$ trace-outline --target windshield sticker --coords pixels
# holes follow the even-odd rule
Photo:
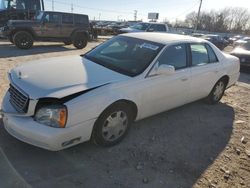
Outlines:
[[[154,51],[159,49],[159,46],[153,45],[148,43],[144,43],[139,47],[141,48],[145,48],[149,49],[154,50]]]

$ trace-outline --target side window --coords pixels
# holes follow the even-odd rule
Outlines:
[[[207,50],[204,44],[191,44],[190,47],[191,47],[192,61],[192,65],[194,66],[198,66],[203,65],[209,63],[208,51]]]
[[[47,21],[47,22],[52,23],[60,23],[60,15],[58,14],[50,13],[48,14],[47,14],[45,18]]]
[[[157,25],[156,24],[152,24],[149,29],[152,29],[153,31],[157,31]]]
[[[75,17],[75,23],[78,24],[87,24],[88,22],[88,17],[84,15],[77,15],[73,16]]]
[[[215,53],[211,47],[210,45],[206,44],[206,47],[208,51],[209,58],[209,62],[212,63],[218,62],[218,59]]]
[[[167,48],[163,53],[158,60],[159,61],[159,65],[164,64],[171,65],[175,67],[175,69],[179,69],[187,67],[187,62],[186,45],[184,44],[180,44],[178,45],[174,45]]]
[[[157,25],[157,31],[163,32],[161,31],[166,31],[166,29],[165,25]]]
[[[62,17],[62,23],[65,24],[73,24],[73,15],[67,14],[63,14]]]

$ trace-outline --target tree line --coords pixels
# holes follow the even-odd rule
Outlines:
[[[243,34],[250,34],[250,13],[248,9],[246,8],[225,8],[225,9],[217,11],[212,10],[210,11],[205,11],[201,12],[199,22],[198,20],[197,30],[203,30],[211,32],[227,32]],[[187,13],[185,20],[186,21],[180,21],[176,20],[176,22],[172,25],[175,27],[193,28],[194,29],[196,28],[197,20],[197,14],[196,12],[192,12],[188,14]]]

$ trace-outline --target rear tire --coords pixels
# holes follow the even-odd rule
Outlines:
[[[111,106],[106,109],[99,117],[95,123],[92,134],[92,140],[95,144],[103,146],[112,146],[120,142],[126,135],[129,129],[132,122],[133,121],[130,107],[125,103],[121,102],[117,102]]]
[[[18,48],[23,49],[30,49],[33,45],[33,38],[31,34],[25,31],[20,31],[16,33],[13,38],[14,43]]]
[[[73,45],[78,49],[82,49],[86,47],[87,45],[87,41],[88,43],[87,39],[84,34],[80,33],[78,34],[76,34],[75,38],[74,36]]]
[[[227,83],[225,79],[220,79],[215,85],[210,93],[206,99],[207,103],[212,104],[217,104],[223,96],[224,94],[225,88],[226,90],[226,85]]]

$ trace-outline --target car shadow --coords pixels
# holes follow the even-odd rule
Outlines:
[[[5,158],[11,166],[11,171],[15,171],[25,182],[33,187],[100,187],[105,188],[128,187],[155,187],[159,188],[172,187],[192,187],[197,180],[225,148],[229,141],[232,133],[234,117],[235,117],[234,109],[226,104],[220,103],[217,105],[207,105],[199,101],[170,111],[159,114],[135,123],[126,138],[119,144],[110,148],[105,148],[96,146],[89,142],[58,152],[50,152],[21,142],[6,133],[2,126],[0,126],[0,147],[5,156]],[[0,182],[6,182],[5,178],[0,176]]]
[[[0,58],[7,58],[23,56],[40,54],[58,52],[68,51],[77,50],[74,48],[67,48],[63,43],[61,44],[56,43],[54,44],[51,43],[50,45],[36,44],[30,49],[26,50],[19,49],[14,45],[10,43],[6,42],[0,44]]]

